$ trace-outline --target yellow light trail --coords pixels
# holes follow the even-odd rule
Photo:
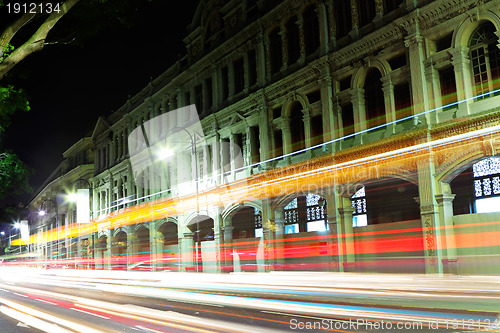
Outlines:
[[[333,155],[326,155],[303,163],[265,172],[206,191],[197,196],[193,195],[183,197],[160,199],[138,205],[114,212],[83,225],[72,224],[67,228],[54,229],[40,234],[31,235],[29,241],[21,242],[25,244],[35,244],[41,241],[50,242],[70,237],[94,233],[103,230],[152,221],[196,210],[198,197],[200,207],[211,206],[218,206],[220,201],[231,202],[238,202],[258,200],[290,194],[313,192],[320,189],[401,174],[402,169],[407,172],[417,170],[419,165],[428,161],[430,157],[439,163],[458,151],[461,155],[472,154],[483,148],[481,143],[500,139],[500,125],[485,127],[480,118],[477,125],[468,120],[455,124],[454,135],[449,137],[450,129],[444,125],[430,133],[435,140],[430,140],[425,131],[419,130],[411,134],[395,135],[378,144],[369,144],[341,151]],[[19,239],[11,241],[13,245],[19,245]],[[479,130],[469,131],[479,126]]]

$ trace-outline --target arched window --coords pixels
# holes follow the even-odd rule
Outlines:
[[[300,56],[300,43],[299,28],[297,24],[297,18],[298,17],[294,16],[288,20],[286,24],[286,29],[288,48],[288,65],[294,64]]]
[[[311,4],[303,13],[303,25],[305,41],[305,50],[307,55],[314,53],[318,48],[320,43],[319,36],[319,21],[317,13],[315,8]]]
[[[370,68],[366,76],[364,90],[365,88],[365,105],[367,125],[368,128],[381,124],[385,121],[385,109],[384,96],[382,88],[381,75],[378,69]]]
[[[477,213],[487,213],[500,211],[500,158],[496,157],[492,157],[483,160],[473,165],[474,189],[476,199],[475,204]]]
[[[497,47],[498,39],[495,34],[495,26],[491,23],[483,23],[474,32],[471,37],[469,45],[470,47],[470,57],[472,65],[473,82],[476,96],[496,90],[500,87],[500,49]]]
[[[305,134],[303,117],[302,106],[299,102],[294,102],[291,109],[290,118],[290,125],[292,141],[292,151],[297,151],[305,148]]]
[[[269,37],[270,53],[271,71],[271,75],[279,72],[282,66],[282,48],[281,37],[279,33],[279,28],[277,27],[270,32]]]

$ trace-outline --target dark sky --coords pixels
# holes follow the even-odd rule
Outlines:
[[[187,26],[191,23],[198,1],[194,0],[177,1],[165,0],[155,0],[150,3],[145,1],[140,11],[139,23],[131,30],[118,25],[106,29],[85,42],[84,47],[75,47],[70,45],[48,46],[40,53],[35,54],[26,59],[18,65],[31,70],[27,79],[19,81],[18,85],[28,92],[32,111],[16,114],[11,125],[7,130],[4,143],[6,147],[15,150],[28,165],[34,169],[35,173],[30,182],[35,191],[60,163],[64,151],[84,136],[90,135],[99,115],[107,115],[124,104],[129,96],[133,96],[148,84],[151,77],[155,78],[169,67],[181,56],[185,55],[186,50],[182,40],[187,34]]]

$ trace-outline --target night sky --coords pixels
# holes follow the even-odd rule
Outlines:
[[[12,124],[7,130],[4,140],[5,148],[13,149],[35,172],[30,182],[34,192],[62,161],[62,153],[80,139],[91,134],[99,115],[108,115],[124,104],[129,96],[133,96],[148,84],[151,77],[155,78],[172,65],[180,57],[187,53],[182,39],[187,36],[187,26],[191,23],[198,1],[194,0],[175,2],[167,0],[155,0],[150,3],[145,1],[140,11],[140,23],[131,30],[118,25],[100,32],[85,43],[83,48],[69,45],[52,45],[22,61],[19,65],[30,70],[29,76],[23,80],[19,80],[18,86],[25,89],[29,95],[31,111],[14,115]],[[26,201],[31,195],[14,199]]]

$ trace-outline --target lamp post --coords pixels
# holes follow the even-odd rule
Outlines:
[[[75,256],[75,260],[74,264],[75,270],[77,267],[77,258],[79,258],[82,252],[81,245],[80,223],[89,222],[93,216],[92,207],[89,205],[92,200],[92,187],[89,181],[83,178],[78,178],[73,183],[73,187],[79,182],[83,182],[87,185],[89,193],[87,198],[87,194],[84,195],[83,198],[73,190],[68,197],[69,201],[76,203],[77,214],[78,234],[78,243]],[[92,259],[93,257],[93,239],[94,235],[92,233]],[[70,254],[71,252],[71,246],[72,242],[70,240]],[[90,264],[87,259],[88,266]],[[88,256],[90,253],[88,251]]]
[[[195,233],[196,237],[195,241],[196,257],[196,270],[198,271],[199,267],[198,262],[198,245],[197,240],[198,236],[198,228],[199,204],[199,175],[198,164],[197,147],[197,143],[196,132],[192,133],[183,127],[173,127],[168,130],[171,131],[177,132],[184,131],[188,135],[190,142],[191,149],[191,153],[193,156],[193,160],[195,168],[195,186],[196,204],[197,220],[196,224],[197,232]],[[158,157],[163,160],[171,156],[172,152],[167,149],[163,149],[157,153]],[[147,141],[146,139],[147,147],[150,148],[148,139]],[[143,134],[146,138],[146,132],[143,128]],[[151,150],[150,153],[151,156]]]
[[[59,253],[59,228],[58,209],[57,202],[52,199],[48,198],[43,200],[40,206],[40,210],[38,214],[43,218],[47,213],[43,208],[44,204],[47,202],[51,202],[54,204],[55,212],[55,222],[57,230],[57,236],[56,245],[58,253]],[[50,246],[50,258],[52,261],[53,257],[53,245],[51,241]],[[48,226],[46,232],[48,233]]]

